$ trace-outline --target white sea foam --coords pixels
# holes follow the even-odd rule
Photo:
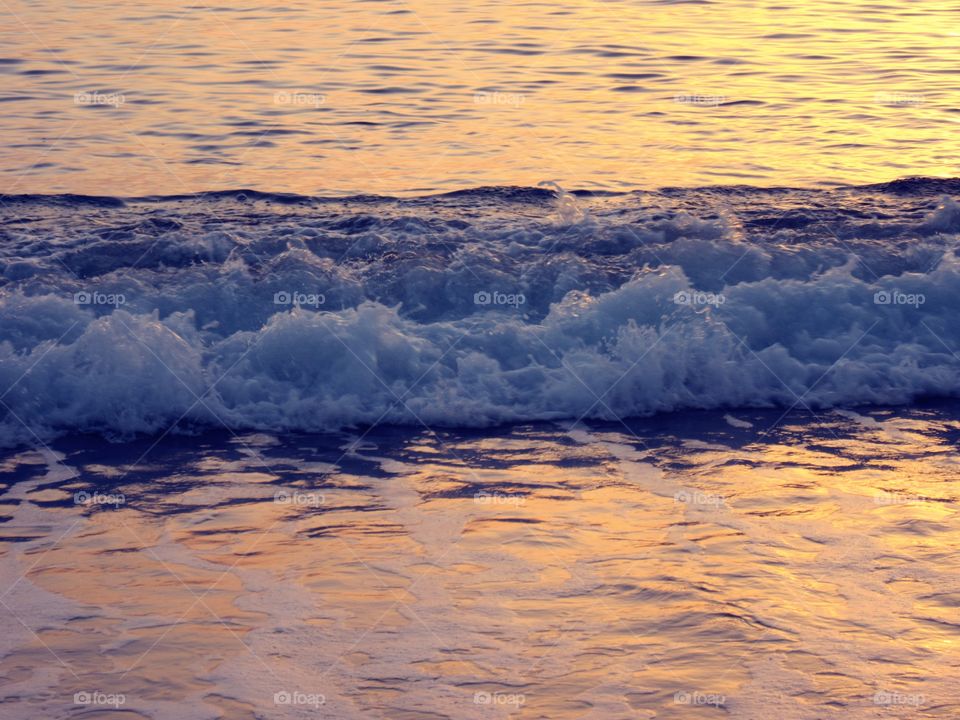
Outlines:
[[[17,236],[4,260],[8,282],[0,300],[0,386],[6,391],[2,438],[7,444],[69,431],[93,431],[115,436],[163,431],[176,422],[270,430],[319,430],[381,422],[457,426],[565,418],[613,418],[694,408],[823,407],[910,402],[918,397],[959,395],[960,265],[954,251],[956,205],[946,199],[922,224],[878,230],[870,224],[846,239],[777,221],[759,242],[728,218],[700,220],[681,212],[665,218],[651,212],[624,218],[622,206],[567,212],[567,222],[525,220],[512,208],[472,224],[449,221],[442,206],[415,214],[343,213],[331,221],[278,213],[274,225],[254,231],[240,222],[209,233],[191,229],[187,221],[153,239],[134,232],[95,241],[81,232],[39,247],[35,237]]]

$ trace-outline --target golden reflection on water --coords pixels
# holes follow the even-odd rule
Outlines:
[[[742,183],[762,185],[822,185],[884,181],[907,175],[958,176],[956,56],[960,46],[952,3],[930,0],[912,3],[809,2],[760,7],[748,2],[696,3],[570,1],[557,3],[452,2],[292,2],[277,10],[250,3],[190,6],[158,0],[132,6],[15,1],[0,9],[5,108],[0,124],[0,191],[158,194],[243,187],[314,194],[424,192],[493,184],[533,185],[550,178],[570,187],[615,189]]]
[[[959,535],[954,450],[938,433],[959,423],[921,416],[872,423],[852,414],[843,433],[788,424],[780,440],[738,443],[673,440],[650,452],[621,429],[525,434],[438,444],[420,437],[387,461],[368,454],[388,475],[339,471],[288,448],[264,457],[279,473],[214,446],[203,459],[146,485],[133,480],[122,487],[129,504],[104,512],[58,504],[82,485],[72,480],[53,487],[42,475],[19,488],[26,502],[11,508],[6,536],[21,535],[22,543],[4,543],[3,577],[26,576],[4,601],[34,632],[10,622],[0,669],[11,693],[56,718],[76,691],[124,693],[131,717],[192,704],[214,717],[298,717],[294,709],[273,705],[276,692],[322,693],[330,717],[549,717],[554,718],[717,717],[711,697],[736,718],[877,717],[885,697],[922,699],[924,717],[955,717],[960,706],[956,670]],[[294,501],[274,501],[280,486]]]

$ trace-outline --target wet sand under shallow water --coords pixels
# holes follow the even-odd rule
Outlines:
[[[771,411],[689,413],[612,424],[518,426],[490,431],[423,431],[376,428],[364,437],[330,436],[205,435],[111,444],[88,438],[64,438],[48,450],[9,452],[3,463],[0,671],[4,718],[126,717],[131,718],[698,718],[956,718],[960,713],[960,553],[956,443],[960,435],[960,407],[938,405],[909,409],[790,414]]]

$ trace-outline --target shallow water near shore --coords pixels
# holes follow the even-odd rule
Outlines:
[[[613,423],[519,425],[483,431],[379,427],[357,434],[289,435],[213,433],[112,444],[87,437],[64,437],[48,448],[8,452],[2,464],[2,657],[4,717],[255,718],[507,718],[811,718],[956,717],[960,710],[957,608],[960,604],[960,529],[956,505],[960,406],[939,403],[910,408],[808,413],[773,411],[695,412]]]

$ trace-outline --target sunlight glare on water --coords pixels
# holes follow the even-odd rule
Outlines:
[[[13,193],[167,194],[244,187],[309,194],[418,193],[500,184],[528,185],[551,179],[570,187],[610,190],[724,184],[816,186],[887,181],[906,175],[957,176],[958,56],[955,4],[938,0],[872,3],[822,1],[790,3],[567,0],[518,4],[501,0],[438,2],[291,2],[275,8],[248,2],[184,4],[161,0],[130,4],[9,0],[0,29],[4,146],[0,150],[0,192]]]
[[[958,716],[955,609],[960,595],[952,438],[960,427],[955,411],[910,411],[788,416],[782,428],[763,434],[781,413],[739,412],[725,423],[718,416],[586,427],[529,426],[478,436],[376,430],[356,447],[330,437],[292,437],[285,443],[264,434],[164,442],[153,449],[150,472],[126,475],[148,443],[65,451],[60,465],[48,452],[25,452],[7,459],[3,469],[21,478],[6,507],[4,571],[20,578],[6,602],[31,609],[31,627],[10,626],[0,667],[10,693],[32,697],[29,707],[11,707],[10,719],[50,717],[76,692],[102,687],[124,696],[124,717],[201,717],[268,717],[405,718],[779,718],[791,720]],[[272,698],[293,688],[322,700],[322,715],[310,707],[278,707]],[[70,503],[93,485],[104,502]],[[64,536],[54,547],[43,536]]]

